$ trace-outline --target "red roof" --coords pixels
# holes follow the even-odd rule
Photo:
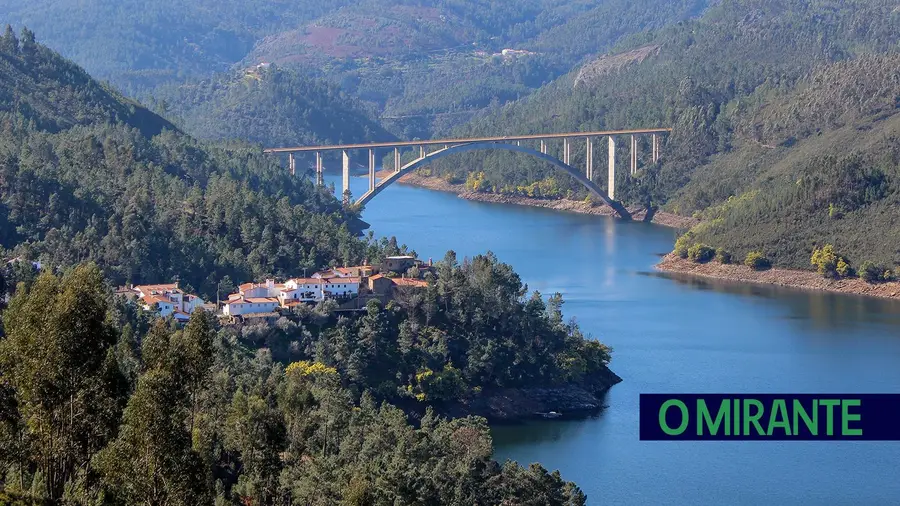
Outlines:
[[[346,278],[338,277],[333,277],[331,278],[324,278],[325,284],[360,284],[361,279],[357,277],[344,277]]]
[[[423,280],[410,278],[396,278],[392,280],[395,286],[417,287],[423,288],[428,286],[427,282]]]

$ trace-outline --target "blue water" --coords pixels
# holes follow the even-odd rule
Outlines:
[[[595,418],[576,421],[549,421],[493,428],[496,458],[539,463],[578,483],[593,504],[900,504],[900,443],[800,442],[641,442],[638,438],[639,393],[694,392],[793,393],[900,393],[900,304],[892,301],[664,276],[653,269],[661,254],[671,249],[676,232],[658,226],[516,206],[468,202],[446,193],[395,185],[372,201],[362,215],[378,235],[395,235],[425,258],[440,258],[450,248],[461,258],[490,250],[515,268],[532,290],[563,293],[566,315],[577,319],[585,332],[615,348],[611,368],[625,380],[611,389],[605,400],[608,408]],[[359,196],[367,183],[355,178],[352,191]]]

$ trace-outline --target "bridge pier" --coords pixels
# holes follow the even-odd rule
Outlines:
[[[369,174],[368,172],[369,180],[369,191],[373,190],[375,187],[375,183],[376,179],[375,175],[376,171],[375,154],[374,149],[369,149],[368,153],[369,165]]]
[[[541,141],[540,139],[540,152],[543,154],[547,154],[547,145],[546,141],[542,139]]]
[[[343,149],[342,154],[342,162],[343,160],[342,170],[343,182],[342,195],[345,203],[350,203],[347,197],[350,190],[350,159],[347,151]]]
[[[426,148],[422,145],[419,146],[419,151],[420,155],[419,158],[425,158],[426,154],[425,149]]]
[[[654,164],[658,162],[660,153],[659,146],[659,139],[658,135],[654,133],[652,136],[652,160]]]
[[[568,138],[563,138],[563,160],[565,164],[570,165],[570,142]]]
[[[586,141],[586,175],[587,179],[593,181],[593,139],[587,136]]]
[[[316,184],[323,187],[324,183],[323,161],[321,152],[316,152]]]
[[[638,143],[636,135],[631,135],[631,162],[630,173],[633,177],[637,173],[638,167]]]
[[[401,161],[400,152],[399,148],[394,148],[394,172],[400,172],[401,168]]]
[[[608,190],[607,194],[610,200],[615,200],[615,181],[616,183],[615,174],[616,152],[616,141],[614,136],[609,136],[609,155],[608,184]]]

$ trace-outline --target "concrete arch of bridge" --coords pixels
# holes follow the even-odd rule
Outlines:
[[[487,149],[502,150],[524,153],[545,161],[574,178],[594,196],[611,208],[622,218],[631,219],[631,215],[622,204],[609,198],[602,189],[590,180],[579,170],[554,157],[528,147],[511,144],[492,142],[474,142],[476,143],[461,144],[438,150],[411,162],[378,183],[375,188],[366,192],[354,204],[358,206],[364,206],[383,190],[398,180],[404,175],[425,166],[434,161],[449,156],[467,152]]]

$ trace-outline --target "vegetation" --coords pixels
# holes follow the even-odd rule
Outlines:
[[[205,139],[238,139],[273,147],[391,140],[392,136],[379,125],[370,119],[357,100],[340,91],[336,86],[273,66],[248,69],[237,74],[222,74],[205,81],[187,83],[158,91],[157,108],[164,109],[165,114],[178,118],[184,129],[193,135]]]
[[[653,165],[646,138],[640,142],[640,173],[636,178],[619,169],[616,194],[629,203],[661,208],[687,216],[699,210],[706,224],[690,241],[725,247],[742,258],[750,251],[764,249],[778,265],[808,269],[810,252],[817,243],[839,243],[849,257],[867,257],[886,265],[896,265],[900,259],[883,234],[897,231],[900,119],[896,99],[900,84],[897,76],[900,15],[893,0],[834,2],[730,0],[709,8],[699,19],[671,25],[653,32],[625,38],[609,54],[560,78],[527,97],[476,118],[454,133],[461,135],[609,129],[633,127],[670,126],[676,130],[664,141],[662,162]],[[527,157],[480,153],[457,163],[440,164],[437,171],[465,178],[467,171],[482,172],[493,188],[516,187],[545,179],[555,171]],[[559,193],[572,192],[579,200],[586,192],[575,182],[563,177]],[[619,160],[628,160],[629,143],[619,142]],[[573,164],[583,166],[583,149],[573,151]],[[742,200],[720,208],[732,196]],[[596,181],[605,185],[604,173]]]
[[[760,271],[769,269],[772,265],[770,260],[764,256],[761,252],[751,251],[747,255],[744,261],[744,264],[754,270]]]
[[[0,58],[9,71],[3,84],[14,92],[0,95],[0,235],[4,255],[17,257],[0,272],[1,300],[12,294],[0,328],[0,482],[3,499],[27,503],[118,504],[585,504],[582,491],[541,467],[494,462],[488,426],[483,418],[444,419],[440,414],[502,388],[573,385],[597,391],[608,386],[610,350],[562,318],[560,295],[530,294],[512,269],[489,254],[458,262],[452,252],[438,264],[425,289],[403,291],[387,308],[373,301],[360,316],[336,316],[334,303],[299,307],[273,324],[220,327],[213,315],[197,310],[183,329],[111,294],[111,283],[176,280],[210,298],[236,279],[250,279],[401,253],[396,240],[361,239],[349,230],[353,218],[327,190],[290,176],[254,146],[201,144],[144,109],[145,125],[118,95],[88,80],[83,88],[96,90],[89,100],[78,94],[56,109],[40,110],[35,85],[56,96],[82,88],[83,73],[40,44],[33,47],[6,35]],[[137,128],[157,122],[158,133]]]
[[[716,257],[716,250],[704,244],[697,243],[688,249],[688,258],[694,262],[699,263],[707,263]]]
[[[244,280],[291,274],[333,263],[353,263],[368,259],[375,262],[387,251],[399,253],[396,242],[356,239],[355,216],[342,209],[327,189],[315,188],[307,177],[291,177],[274,159],[261,153],[259,148],[238,144],[219,146],[202,144],[176,130],[164,120],[104,89],[76,68],[40,44],[26,51],[26,43],[10,44],[8,35],[0,59],[6,71],[0,102],[0,246],[27,260],[41,259],[48,265],[70,265],[89,260],[98,263],[113,283],[180,280],[183,286],[214,300],[220,279]],[[56,96],[63,104],[47,103],[45,96]]]
[[[198,310],[183,329],[173,329],[163,320],[152,321],[131,303],[112,299],[96,266],[82,265],[59,277],[45,272],[30,288],[20,287],[3,316],[6,334],[0,341],[0,372],[2,383],[0,463],[6,495],[27,504],[39,504],[45,499],[74,503],[135,504],[410,504],[424,502],[440,504],[534,503],[560,505],[584,504],[585,498],[578,488],[535,464],[526,469],[510,462],[502,466],[493,461],[490,436],[483,418],[445,420],[428,409],[414,428],[400,409],[377,401],[370,392],[358,394],[339,370],[312,358],[283,366],[266,347],[254,349],[232,329],[218,327],[211,314]],[[383,377],[377,366],[379,337],[370,333],[385,317],[373,308],[353,329],[340,320],[335,327],[361,346],[339,368],[363,374],[355,380],[374,385]],[[313,315],[298,322],[293,339],[315,326]],[[438,392],[436,380],[429,389]]]

